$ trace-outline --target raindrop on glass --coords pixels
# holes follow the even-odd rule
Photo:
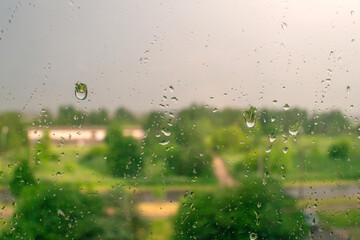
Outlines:
[[[161,132],[166,136],[170,136],[171,134],[171,132],[170,132],[165,129],[161,130]]]
[[[296,123],[290,126],[289,127],[289,133],[294,136],[296,136],[299,130],[299,128],[301,124],[300,122],[296,122]]]
[[[271,145],[267,147],[265,151],[266,153],[270,153],[272,149],[272,145]]]
[[[290,106],[287,104],[286,103],[283,107],[284,110],[286,111],[290,109]]]
[[[285,30],[286,30],[287,26],[287,23],[283,22],[281,24],[282,29]]]
[[[169,142],[169,140],[164,140],[159,143],[159,144],[165,146],[163,145],[167,145]]]
[[[256,240],[257,238],[257,234],[255,233],[251,233],[249,237],[250,237],[250,240]]]
[[[78,81],[75,85],[75,95],[77,99],[81,100],[85,100],[87,96],[87,85],[83,83],[79,82]]]
[[[347,86],[346,89],[347,93],[349,93],[351,89],[350,86]]]
[[[270,133],[272,134],[269,134],[269,140],[271,143],[275,141],[276,139],[276,135],[274,133]]]
[[[245,121],[247,127],[252,128],[255,126],[255,114],[256,108],[252,107],[250,107],[249,110],[245,110],[243,114]]]
[[[284,153],[286,154],[288,151],[288,147],[284,147],[283,150]]]

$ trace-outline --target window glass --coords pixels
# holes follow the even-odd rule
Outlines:
[[[153,239],[163,240],[214,239],[360,239],[359,187],[360,167],[359,81],[360,71],[359,40],[360,2],[350,0],[340,1],[219,1],[114,1],[75,0],[65,1],[21,0],[17,1],[3,0],[0,7],[0,239],[89,239],[120,240]]]

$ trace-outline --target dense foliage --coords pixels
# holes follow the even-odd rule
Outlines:
[[[57,239],[95,239],[101,231],[96,221],[97,216],[101,215],[102,209],[102,201],[97,197],[84,194],[72,186],[68,185],[60,186],[56,184],[47,183],[43,183],[32,187],[25,188],[18,199],[16,211],[12,220],[10,229],[3,233],[3,239],[42,239],[46,240]]]
[[[113,175],[119,177],[128,177],[137,175],[141,170],[142,164],[143,162],[140,153],[140,149],[139,144],[135,138],[123,136],[122,132],[116,126],[112,126],[107,130],[106,142],[108,146],[107,161],[108,166]]]
[[[9,183],[9,185],[11,192],[14,196],[18,197],[23,190],[25,186],[32,186],[35,182],[31,169],[28,162],[26,158],[25,159],[21,159],[14,171],[12,178]]]
[[[306,232],[307,228],[304,217],[300,211],[296,207],[295,201],[284,194],[279,185],[269,179],[265,185],[261,179],[250,179],[242,182],[242,186],[235,189],[224,189],[209,193],[197,192],[188,194],[181,202],[179,212],[174,223],[176,240],[189,239],[242,239],[247,240],[251,234],[256,234],[258,239],[300,239]]]

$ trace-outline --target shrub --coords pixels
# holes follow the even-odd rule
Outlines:
[[[102,202],[98,197],[81,194],[79,190],[70,185],[59,186],[59,185],[47,183],[43,183],[32,187],[25,188],[18,199],[16,211],[12,219],[9,231],[4,231],[1,239],[45,239],[94,239],[101,230],[95,220],[102,210]]]
[[[338,159],[344,159],[348,158],[349,154],[349,148],[350,150],[349,143],[346,141],[344,139],[333,144],[329,147],[329,155],[331,158]]]
[[[92,147],[90,151],[85,154],[81,159],[81,161],[86,162],[93,160],[94,158],[101,157],[105,157],[107,153],[107,151],[105,147],[103,146],[95,146],[97,147]]]
[[[10,190],[13,195],[17,197],[19,196],[22,191],[24,187],[33,185],[35,182],[33,175],[29,166],[29,165],[28,161],[23,159],[19,163],[17,167],[15,168],[13,176],[9,183]]]
[[[140,149],[137,140],[131,137],[126,137],[122,135],[122,132],[115,127],[110,127],[107,133],[106,141],[108,145],[107,164],[109,168],[113,175],[118,177],[122,176],[127,177],[134,176],[140,172],[142,166],[142,162],[140,154]]]
[[[305,234],[306,230],[305,218],[300,211],[296,209],[296,205],[294,200],[284,194],[279,185],[269,179],[266,185],[263,184],[261,179],[250,179],[244,181],[242,186],[234,189],[224,189],[209,193],[201,192],[188,194],[181,202],[179,212],[175,220],[175,234],[174,239],[178,240],[187,239],[249,239],[249,234],[256,234],[258,239],[299,239]]]

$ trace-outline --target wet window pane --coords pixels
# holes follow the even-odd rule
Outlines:
[[[49,1],[17,1],[3,0],[0,9],[0,239],[80,239],[129,240],[248,239],[253,240],[276,239],[360,239],[359,184],[360,174],[359,73],[359,31],[360,3],[353,1],[184,1],[95,1],[91,0]]]

